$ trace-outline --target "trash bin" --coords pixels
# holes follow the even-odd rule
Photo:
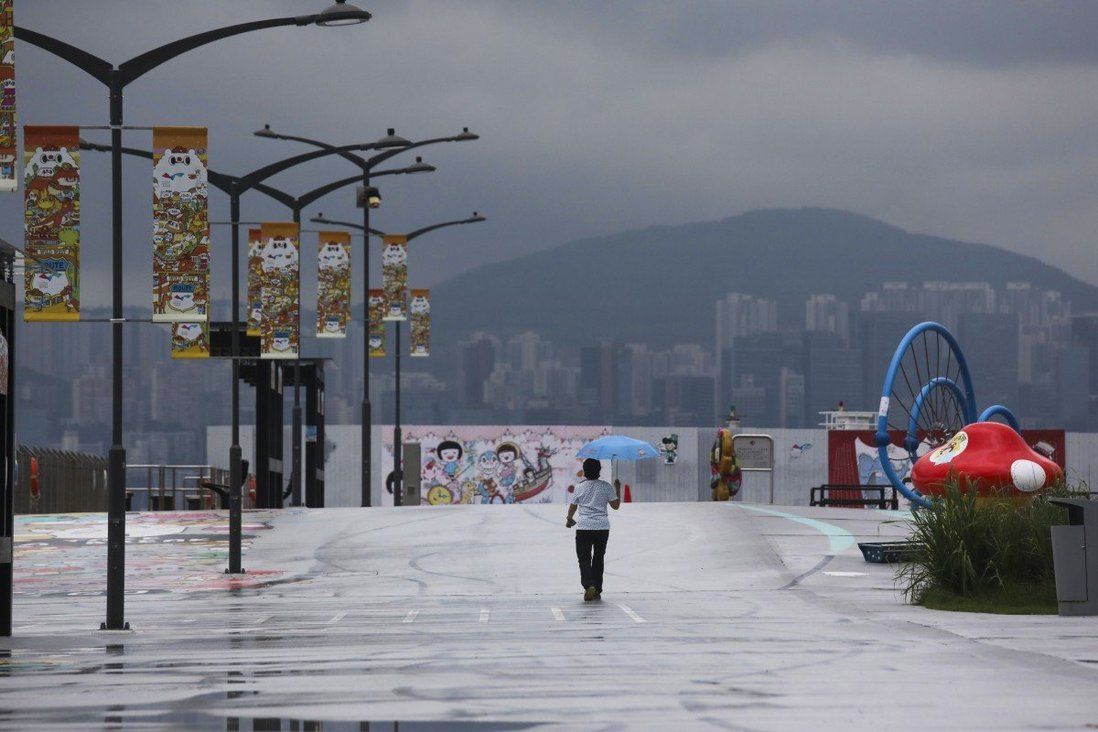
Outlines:
[[[1098,502],[1083,499],[1049,498],[1050,503],[1065,507],[1068,511],[1069,524],[1061,526],[1052,526],[1051,533],[1059,616],[1083,616],[1098,615]]]

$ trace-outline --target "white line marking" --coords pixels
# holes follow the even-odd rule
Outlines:
[[[618,604],[618,607],[627,615],[637,623],[644,623],[647,621],[637,614],[637,613],[627,606],[623,604]]]
[[[409,611],[407,615],[404,618],[402,622],[406,623],[410,623],[414,622],[420,611],[418,609],[414,609]]]
[[[866,573],[861,572],[847,571],[826,571],[822,573],[827,576],[842,577],[855,577],[866,576]]]
[[[556,621],[560,622],[564,622],[565,618],[563,613],[561,609],[554,606],[551,610],[554,617]]]
[[[489,609],[485,608],[480,609],[479,623],[486,623],[489,621],[490,613]]]
[[[343,611],[338,613],[330,619],[328,620],[326,624],[331,625],[338,623],[341,620],[347,615],[347,611]]]
[[[254,622],[255,625],[262,625],[272,617],[269,615],[264,615],[266,616],[261,616],[257,618]]]

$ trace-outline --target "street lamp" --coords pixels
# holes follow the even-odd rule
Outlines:
[[[116,65],[58,39],[18,26],[13,29],[15,38],[39,47],[83,70],[108,88],[111,137],[112,209],[112,406],[112,434],[108,460],[108,560],[106,618],[100,629],[119,630],[129,627],[124,618],[125,561],[125,450],[122,444],[123,346],[122,326],[125,321],[123,313],[122,144],[124,88],[148,72],[175,57],[214,41],[262,29],[284,26],[339,25],[365,22],[371,18],[369,13],[338,0],[334,5],[317,14],[277,18],[232,25],[200,33],[168,43]]]
[[[394,321],[395,331],[395,417],[393,441],[394,469],[395,484],[393,492],[394,496],[394,505],[401,506],[403,486],[401,413],[401,321]],[[408,233],[405,238],[409,242],[420,236],[446,227],[483,222],[487,218],[474,211],[471,217],[463,219],[446,221],[420,228]],[[368,241],[369,234],[384,236],[388,234],[362,225],[357,225],[349,222],[326,219],[321,213],[309,220],[314,223],[343,226],[357,229],[363,232],[364,241]],[[368,305],[364,304],[364,319],[368,319]],[[364,391],[368,394],[369,387],[368,382],[364,381]],[[368,485],[364,490],[369,491]]]
[[[369,397],[369,335],[367,326],[363,334],[363,399],[361,407],[361,440],[360,444],[361,458],[361,507],[369,507],[371,503],[370,485],[372,445],[372,408]],[[476,140],[480,137],[464,126],[461,132],[454,136],[427,139],[407,144],[400,148],[380,153],[368,159],[347,155],[342,156],[358,165],[362,171],[361,177],[363,186],[369,188],[372,168],[379,163],[403,151],[438,143]],[[300,142],[324,149],[334,149],[330,143],[299,136],[282,134],[271,130],[269,123],[254,134],[265,138]],[[368,236],[365,236],[363,291],[365,296],[369,288],[369,275]],[[351,227],[370,232],[370,205],[362,206],[363,221],[362,225]],[[397,136],[394,129],[390,129],[385,139],[408,141]],[[417,157],[417,166],[423,162]]]

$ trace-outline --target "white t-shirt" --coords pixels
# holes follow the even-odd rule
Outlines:
[[[570,503],[577,505],[577,521],[576,528],[582,530],[610,530],[610,525],[607,512],[609,502],[615,500],[617,496],[614,488],[609,482],[597,480],[587,480],[577,485],[570,499]]]

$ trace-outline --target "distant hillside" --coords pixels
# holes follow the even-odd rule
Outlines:
[[[605,237],[581,240],[513,260],[479,268],[436,286],[431,293],[437,345],[448,345],[478,329],[504,336],[530,328],[555,341],[582,344],[604,339],[660,345],[686,342],[711,343],[715,333],[715,301],[728,292],[741,292],[779,300],[784,311],[795,315],[811,293],[831,293],[853,304],[884,281],[906,281],[916,286],[926,280],[987,281],[1000,288],[1007,281],[1028,281],[1038,288],[1060,290],[1077,311],[1098,310],[1098,289],[1036,259],[990,246],[910,233],[874,219],[839,210],[806,208],[753,211],[717,222],[651,228]]]

